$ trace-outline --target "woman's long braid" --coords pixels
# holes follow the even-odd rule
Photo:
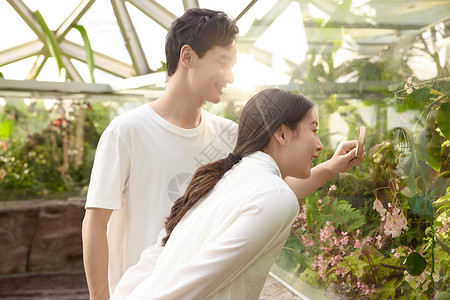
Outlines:
[[[171,209],[171,212],[167,220],[165,227],[167,235],[163,240],[163,247],[169,238],[172,231],[182,218],[203,196],[209,192],[229,169],[231,169],[234,164],[238,162],[238,155],[233,158],[230,156],[212,163],[202,166],[194,173],[192,180],[188,186],[184,195],[175,201],[175,202]]]

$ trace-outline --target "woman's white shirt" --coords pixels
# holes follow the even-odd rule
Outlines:
[[[161,247],[160,241],[165,235],[165,230],[160,233],[159,243],[147,249],[142,253],[140,261],[125,273],[111,299],[258,299],[260,293],[270,268],[281,250],[289,234],[290,228],[298,213],[298,202],[295,195],[283,180],[276,162],[268,155],[259,151],[243,158],[242,162],[236,165],[229,171],[224,176],[207,196],[187,213],[173,231],[165,247]]]

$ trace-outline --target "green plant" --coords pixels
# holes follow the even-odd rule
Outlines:
[[[302,282],[353,299],[424,299],[444,297],[450,292],[450,215],[449,154],[450,87],[448,78],[415,84],[412,78],[408,78],[404,89],[396,90],[394,96],[396,107],[400,112],[412,111],[414,125],[410,131],[405,127],[398,127],[385,134],[380,141],[369,148],[367,161],[359,170],[333,181],[339,188],[331,187],[325,198],[320,197],[323,189],[306,198],[278,264],[296,274],[296,279],[291,283]],[[353,192],[364,196],[362,201],[365,205],[351,199],[349,188],[353,179],[370,183]],[[372,196],[367,197],[367,186]],[[388,104],[394,103],[389,99]]]
[[[100,135],[114,115],[114,107],[106,106],[100,103],[91,104],[77,101],[56,102],[49,110],[39,101],[32,101],[26,105],[21,100],[6,104],[0,117],[0,200],[78,196],[85,195],[89,179],[95,151]]]

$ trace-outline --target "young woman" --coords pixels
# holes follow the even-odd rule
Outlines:
[[[317,115],[312,102],[303,96],[277,89],[266,89],[253,96],[244,107],[240,119],[236,147],[228,157],[203,166],[197,170],[184,195],[175,202],[158,243],[144,251],[138,264],[129,269],[119,283],[111,299],[234,299],[258,299],[269,270],[286,241],[291,226],[298,213],[298,202],[296,196],[283,179],[288,176],[299,178],[307,178],[311,175],[312,161],[322,149],[322,144],[316,134],[318,126]]]

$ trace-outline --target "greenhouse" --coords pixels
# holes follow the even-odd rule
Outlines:
[[[288,236],[271,267],[259,299],[450,299],[450,0],[444,0],[227,0],[64,0],[0,0],[0,265],[0,299],[88,299],[93,282],[86,278],[86,252],[83,257],[82,225],[93,183],[91,173],[99,152],[97,146],[113,120],[146,106],[155,108],[173,86],[174,78],[165,53],[167,32],[184,13],[194,8],[222,11],[235,21],[239,32],[234,43],[236,51],[226,84],[219,83],[220,101],[201,100],[198,111],[240,126],[241,113],[254,95],[266,89],[277,89],[303,95],[312,100],[318,121],[317,136],[321,144],[313,169],[334,160],[344,143],[358,139],[361,127],[365,128],[364,154],[360,163],[340,171],[307,195],[299,197],[295,221],[289,225]],[[236,129],[226,137],[232,146],[227,151],[207,145],[196,158],[195,168],[167,179],[159,188],[166,202],[175,203],[183,197],[197,167],[228,157],[236,169],[245,163],[245,157],[235,157],[233,150],[237,133]],[[168,169],[189,152],[190,147],[166,149],[164,137],[154,145],[166,153],[157,161]],[[121,176],[123,166],[112,163],[108,174],[98,182]],[[119,204],[128,195],[129,177],[121,181]],[[209,56],[197,55],[190,45],[178,55],[181,59],[190,48],[200,62]],[[160,118],[180,129],[193,130],[197,128],[179,126],[161,114]],[[109,222],[108,232],[128,228]],[[275,158],[275,166],[282,178],[284,170]],[[133,217],[152,218],[142,210]],[[120,249],[110,246],[110,253],[124,251]],[[111,207],[108,217],[120,210]],[[152,168],[143,173],[154,177]],[[139,240],[148,232],[142,230]],[[194,213],[202,206],[193,206]]]

